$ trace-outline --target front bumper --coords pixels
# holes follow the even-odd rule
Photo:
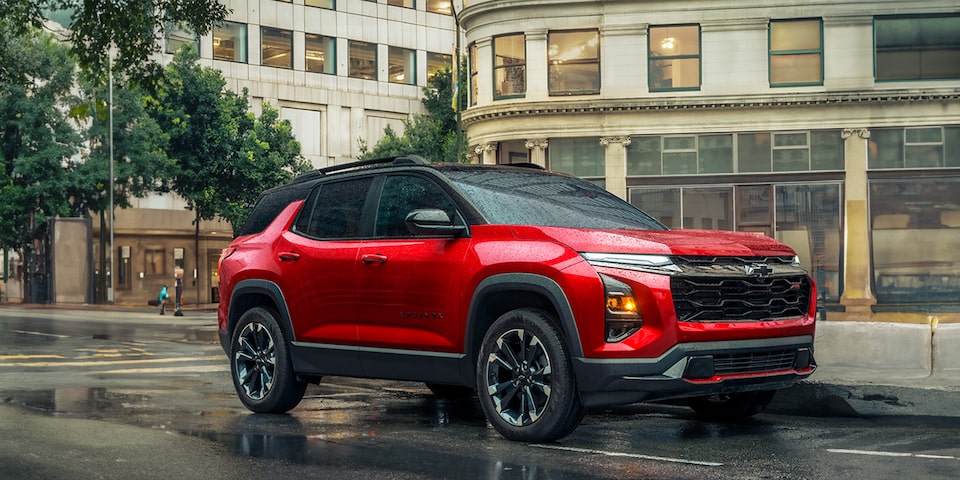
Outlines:
[[[785,388],[813,373],[816,368],[813,352],[813,336],[808,336],[765,339],[688,343],[678,344],[658,358],[640,359],[608,359],[574,358],[573,365],[584,405],[597,406],[688,397]]]

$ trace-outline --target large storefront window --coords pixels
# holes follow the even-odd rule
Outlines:
[[[630,188],[630,202],[672,228],[687,228],[742,231],[771,236],[790,246],[797,252],[803,266],[816,281],[820,297],[831,303],[839,302],[840,282],[841,222],[840,218],[841,192],[839,183],[799,184],[768,184],[688,187],[684,186],[640,187]]]
[[[549,166],[550,170],[566,173],[591,180],[602,180],[605,175],[605,164],[604,149],[600,144],[598,139],[594,137],[587,138],[550,138],[549,143]]]
[[[960,194],[960,176],[932,178],[876,179],[870,181],[870,198],[874,276],[877,300],[882,304],[919,303],[957,303],[960,299]]]
[[[591,94],[600,93],[600,59],[599,32],[595,30],[580,31],[548,32],[548,40],[549,94],[556,95]]]
[[[703,135],[639,136],[632,137],[627,156],[627,176],[696,175],[734,173],[820,171],[835,171],[843,169],[843,142],[839,131],[833,130],[820,131],[773,133],[750,133]]]

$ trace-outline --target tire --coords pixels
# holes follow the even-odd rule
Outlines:
[[[457,385],[451,385],[427,383],[426,385],[431,391],[434,396],[440,399],[447,399],[454,400],[470,398],[474,395],[475,392],[473,388]]]
[[[230,350],[231,370],[234,385],[239,398],[246,408],[256,413],[284,413],[297,406],[303,397],[307,384],[298,380],[293,372],[287,342],[277,321],[278,315],[272,308],[255,307],[243,314],[233,331]]]
[[[709,420],[728,421],[748,418],[763,411],[774,398],[776,391],[767,391],[747,392],[731,394],[724,394],[692,398],[688,399],[688,405],[700,416]]]
[[[566,436],[578,426],[583,415],[583,408],[577,389],[568,350],[554,323],[554,319],[545,312],[533,309],[518,309],[506,313],[496,320],[484,336],[477,361],[477,391],[481,406],[488,421],[501,435],[510,440],[530,442],[551,442]]]

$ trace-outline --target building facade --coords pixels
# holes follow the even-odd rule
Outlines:
[[[827,319],[928,323],[960,321],[960,13],[960,6],[946,1],[610,1],[588,2],[556,0],[526,1],[470,0],[459,15],[469,58],[470,105],[461,117],[477,161],[485,163],[531,162],[592,180],[656,217],[669,227],[748,231],[775,237],[792,246],[815,279]]]

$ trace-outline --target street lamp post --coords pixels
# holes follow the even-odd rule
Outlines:
[[[112,45],[108,56],[108,118],[109,140],[109,205],[108,209],[109,221],[108,220],[110,234],[109,239],[109,269],[104,273],[108,276],[107,297],[107,302],[110,304],[114,303],[114,198],[115,171],[114,173],[114,143],[113,120],[113,92],[112,59],[113,54]]]

